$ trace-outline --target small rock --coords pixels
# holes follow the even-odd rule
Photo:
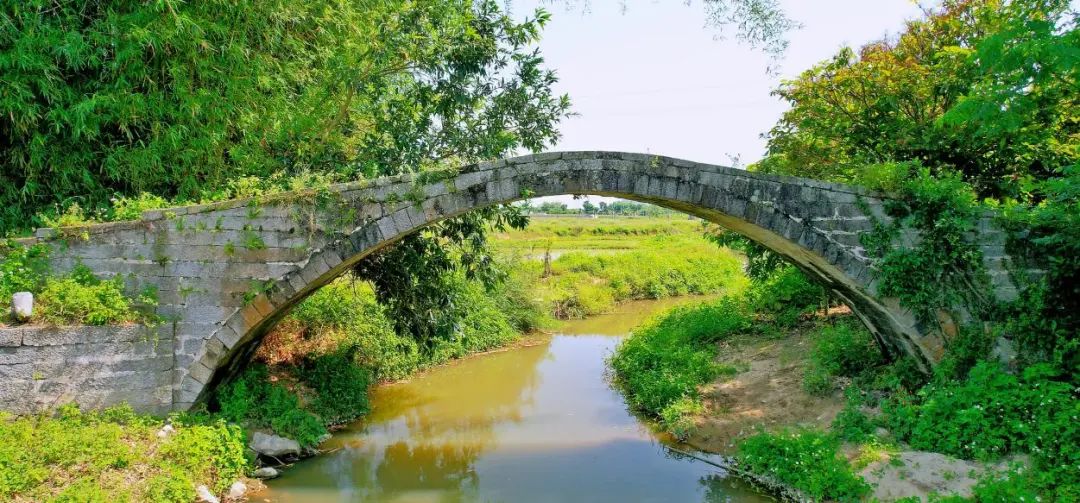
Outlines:
[[[206,503],[220,503],[220,499],[215,496],[209,489],[206,485],[201,485],[197,487],[196,492],[198,497],[198,501]]]
[[[261,432],[254,432],[249,448],[262,455],[274,457],[295,456],[301,454],[301,447],[297,441],[290,439],[270,434],[266,434]]]
[[[30,319],[33,313],[33,305],[34,301],[33,294],[29,292],[18,292],[13,294],[12,299],[12,315],[17,321],[24,322]]]
[[[252,475],[254,478],[263,479],[272,479],[277,477],[280,475],[279,471],[272,467],[263,467],[254,471]]]
[[[175,430],[171,424],[165,424],[157,433],[157,438],[165,438],[170,434],[175,432]]]
[[[239,481],[235,481],[230,487],[227,493],[227,499],[234,500],[238,500],[243,497],[247,490],[246,486],[243,482]]]

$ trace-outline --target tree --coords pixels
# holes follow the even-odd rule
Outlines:
[[[902,161],[916,161],[935,170],[958,170],[983,196],[1022,196],[1024,180],[1047,177],[1077,153],[1064,145],[1076,145],[1075,96],[1075,17],[1070,18],[1066,0],[949,0],[925,19],[910,22],[898,39],[868,44],[857,52],[846,48],[833,58],[814,67],[775,91],[792,105],[768,135],[768,156],[754,167],[758,170],[858,183],[868,165]],[[1000,111],[1006,91],[1017,97],[1012,106]]]
[[[41,224],[40,215],[77,203],[85,210],[107,212],[112,197],[148,192],[185,202],[213,196],[214,189],[237,177],[313,171],[349,177],[413,171],[443,160],[469,161],[500,156],[519,147],[537,150],[556,136],[555,125],[569,107],[566,99],[550,92],[555,75],[543,69],[541,56],[531,47],[548,17],[544,12],[519,24],[502,14],[494,1],[366,0],[356,2],[276,0],[181,2],[52,2],[6,2],[0,9],[0,81],[4,82],[0,114],[0,233],[23,230]]]
[[[598,212],[598,207],[591,202],[587,200],[582,203],[582,209],[583,213],[588,214],[594,214]]]
[[[286,183],[295,175],[314,172],[332,180],[420,171],[448,163],[457,164],[507,156],[518,149],[539,150],[557,137],[556,125],[569,109],[569,100],[552,92],[553,76],[534,47],[548,15],[542,11],[520,23],[505,15],[494,0],[256,0],[59,2],[32,0],[2,4],[0,15],[0,234],[23,231],[74,205],[105,218],[113,217],[112,198],[148,193],[179,203],[233,196],[230,183],[242,177]],[[372,257],[357,270],[375,283],[381,300],[406,332],[425,338],[441,329],[418,327],[410,317],[453,301],[453,292],[440,291],[435,276],[453,268],[486,282],[498,276],[484,248],[487,224],[521,226],[524,221],[514,208],[495,208],[444,223],[402,241],[399,248]]]

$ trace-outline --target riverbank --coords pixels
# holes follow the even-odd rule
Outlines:
[[[788,316],[776,314],[777,304],[760,300],[784,298],[777,294],[798,283],[789,273],[787,281],[774,278],[755,284],[741,298],[724,297],[709,306],[673,311],[640,327],[611,357],[616,379],[636,409],[698,449],[730,455],[739,469],[798,491],[812,500],[845,500],[1022,501],[1074,501],[1077,495],[1077,400],[1051,367],[1037,364],[1013,373],[990,357],[990,334],[965,330],[958,335],[932,376],[922,375],[908,360],[887,361],[860,323],[840,308],[824,313],[806,299],[787,298]],[[715,321],[721,313],[728,322]]]

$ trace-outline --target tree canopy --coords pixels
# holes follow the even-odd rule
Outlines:
[[[883,292],[925,316],[966,303],[969,313],[998,320],[1021,350],[1022,360],[1052,362],[1075,382],[1080,379],[1080,236],[1080,116],[1077,112],[1080,83],[1080,15],[1064,0],[947,0],[923,19],[909,22],[899,37],[866,45],[857,51],[847,48],[784,84],[775,92],[792,106],[768,135],[768,155],[749,169],[866,185],[901,197],[890,216],[920,228],[922,240],[916,247],[898,246],[888,238],[889,228],[864,239],[864,244],[880,258],[877,266]],[[1008,246],[1015,261],[1034,261],[1046,274],[1036,280],[1015,276],[1023,290],[1018,300],[1007,306],[987,307],[978,271],[983,256],[964,240],[975,229],[977,215],[996,209],[1003,224],[1012,231]],[[975,292],[974,297],[963,298],[959,291]]]
[[[140,204],[164,205],[241,196],[277,183],[293,189],[311,179],[329,181],[420,171],[439,166],[503,157],[520,149],[539,150],[557,137],[556,124],[568,113],[569,100],[552,92],[555,74],[545,68],[535,44],[548,16],[542,9],[521,23],[508,17],[494,0],[292,0],[97,2],[34,0],[4,3],[0,13],[0,235],[29,230],[57,214],[74,210],[78,218],[137,218]],[[442,223],[361,264],[356,271],[371,281],[403,331],[424,339],[452,335],[453,321],[435,320],[432,313],[454,304],[457,294],[433,279],[459,269],[489,285],[498,275],[484,246],[486,225],[524,225],[515,208],[494,208]]]
[[[209,197],[231,178],[312,171],[349,177],[410,171],[448,158],[466,161],[501,156],[517,148],[538,149],[556,136],[554,126],[569,108],[566,98],[552,94],[553,73],[543,69],[541,57],[532,46],[548,16],[542,12],[519,24],[502,13],[494,1],[312,0],[93,2],[8,1],[0,10],[0,131],[0,232],[19,231],[41,223],[38,216],[76,203],[88,211],[106,211],[112,197],[147,192],[184,201]]]
[[[1065,0],[948,0],[924,19],[910,21],[901,36],[869,44],[858,50],[847,48],[778,88],[775,93],[792,106],[768,135],[768,155],[755,169],[822,179],[856,182],[867,173],[867,166],[891,162],[916,161],[934,170],[955,169],[984,196],[1019,198],[1030,194],[1030,182],[1062,174],[1062,169],[1077,162],[1080,127],[1076,113],[1080,39],[1076,15]]]

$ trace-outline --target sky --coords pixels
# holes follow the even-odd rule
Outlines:
[[[548,67],[555,70],[559,79],[556,90],[569,95],[576,115],[564,120],[560,128],[563,137],[549,150],[608,150],[649,153],[729,166],[744,166],[763,157],[765,142],[760,136],[775,124],[787,105],[770,94],[780,83],[836,53],[843,45],[856,47],[901,31],[906,20],[921,17],[920,7],[910,0],[781,0],[784,10],[803,27],[789,34],[790,46],[780,63],[778,74],[769,75],[770,56],[739,43],[732,35],[721,39],[716,29],[705,26],[704,8],[700,0],[692,0],[689,5],[683,0],[590,0],[585,8],[580,1],[512,0],[509,7],[516,18],[530,16],[538,6],[553,14],[539,45]],[[554,198],[578,207],[583,200],[572,201],[568,195]]]

